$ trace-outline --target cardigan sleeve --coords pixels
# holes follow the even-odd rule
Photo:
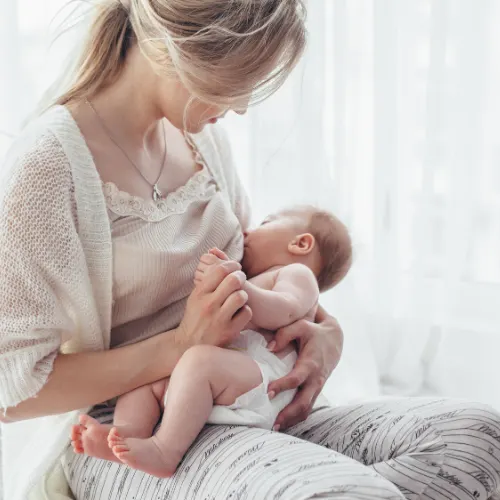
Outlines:
[[[18,139],[1,170],[0,197],[0,407],[6,409],[36,395],[47,381],[62,342],[74,327],[67,305],[73,300],[81,278],[81,247],[72,206],[71,174],[68,161],[62,147],[50,132],[38,137]]]
[[[238,174],[237,167],[235,163],[230,142],[227,133],[223,127],[216,124],[213,128],[215,140],[220,157],[222,174],[224,175],[226,185],[233,210],[238,219],[243,230],[247,230],[251,221],[251,207],[249,198]]]

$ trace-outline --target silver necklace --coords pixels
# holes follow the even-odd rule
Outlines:
[[[126,152],[115,139],[89,100],[85,97],[85,102],[91,109],[109,138],[124,155],[141,176],[152,188],[152,197],[155,202],[162,199],[163,195],[158,186],[158,182],[164,170],[167,151],[164,122],[162,120],[162,132],[164,140],[164,144],[163,157],[159,174],[155,182],[151,183],[144,175],[137,165],[133,162]]]

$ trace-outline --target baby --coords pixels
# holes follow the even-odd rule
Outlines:
[[[245,235],[243,269],[247,277],[242,289],[248,294],[248,305],[253,313],[252,320],[228,348],[205,345],[194,346],[184,353],[169,378],[139,388],[121,396],[117,401],[113,426],[103,425],[87,415],[80,416],[80,425],[73,426],[71,439],[75,452],[124,463],[158,477],[171,477],[186,452],[206,423],[256,426],[271,430],[279,412],[293,400],[296,390],[286,391],[275,396],[267,391],[268,383],[291,372],[297,358],[295,347],[290,345],[276,354],[267,349],[275,331],[300,319],[315,320],[319,293],[336,285],[347,273],[351,264],[351,242],[346,227],[332,214],[309,207],[302,207],[283,211],[266,219],[261,226]],[[195,276],[195,283],[199,282],[212,266],[227,258],[220,250],[214,249],[202,257]],[[165,411],[158,431],[152,435],[161,411]]]

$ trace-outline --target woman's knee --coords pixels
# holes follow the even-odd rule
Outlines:
[[[470,412],[472,418],[477,419],[481,424],[481,428],[490,432],[493,437],[500,443],[500,413],[491,406],[486,404],[480,403],[471,403],[469,412]]]
[[[249,496],[248,498],[290,498],[293,491],[293,497],[308,499],[317,498],[344,500],[403,500],[405,497],[393,483],[373,469],[368,467],[337,452],[318,447],[305,442],[295,442],[295,451],[284,449],[284,454],[279,461],[286,465],[266,476],[262,476],[262,484],[266,484],[266,491],[259,490],[262,496],[256,497]]]
[[[500,413],[490,406],[482,403],[470,403],[468,408],[461,416],[463,420],[463,428],[473,432],[463,432],[461,439],[463,440],[472,439],[477,442],[476,433],[482,439],[489,442],[488,451],[497,458],[500,470]]]
[[[455,404],[425,419],[430,425],[437,430],[444,440],[450,446],[458,445],[473,442],[482,448],[484,448],[488,442],[487,449],[490,454],[500,460],[500,413],[490,406],[482,403],[457,401]]]
[[[341,500],[365,500],[368,498],[371,500],[404,500],[405,497],[396,486],[378,474],[374,474],[369,476],[367,475],[360,477],[352,476],[351,481],[356,481],[356,484],[347,484],[342,486],[332,487],[329,491],[319,492],[307,498],[317,498]]]
[[[377,473],[369,469],[362,470],[355,468],[343,474],[338,466],[331,470],[329,475],[325,475],[315,481],[317,471],[309,470],[309,479],[302,479],[298,477],[283,483],[283,478],[279,478],[280,489],[271,488],[268,495],[261,498],[276,498],[278,493],[283,498],[287,498],[286,493],[287,488],[294,492],[295,496],[306,499],[316,498],[341,500],[364,500],[368,498],[372,500],[404,500],[404,496],[397,487]]]
[[[442,463],[446,447],[439,430],[428,421],[420,416],[409,413],[403,414],[389,413],[372,420],[367,420],[356,428],[350,433],[351,443],[343,449],[345,454],[367,465],[373,465],[382,464],[397,458],[408,457],[416,457],[432,466]]]
[[[428,424],[438,432],[445,446],[443,451],[445,463],[443,470],[459,477],[462,484],[467,486],[474,494],[474,498],[487,498],[500,487],[500,413],[487,404],[464,401],[448,401],[443,410],[427,417]],[[440,482],[445,482],[453,476],[441,473]]]
[[[461,419],[458,425],[452,418],[441,432],[447,442],[450,449],[456,450],[456,454],[466,454],[471,458],[477,457],[477,461],[482,464],[484,471],[491,476],[491,481],[496,489],[500,487],[500,413],[490,406],[482,403],[464,403],[464,411],[455,417]]]

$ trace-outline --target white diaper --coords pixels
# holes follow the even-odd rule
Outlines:
[[[208,419],[208,423],[214,424],[241,425],[272,429],[278,413],[291,402],[297,390],[289,390],[281,393],[272,400],[268,397],[267,392],[269,383],[288,374],[294,366],[297,358],[295,350],[288,354],[285,358],[281,359],[267,349],[267,343],[265,339],[260,333],[250,330],[245,330],[231,346],[247,353],[259,366],[263,381],[260,385],[238,397],[232,405],[228,406],[215,405]]]

